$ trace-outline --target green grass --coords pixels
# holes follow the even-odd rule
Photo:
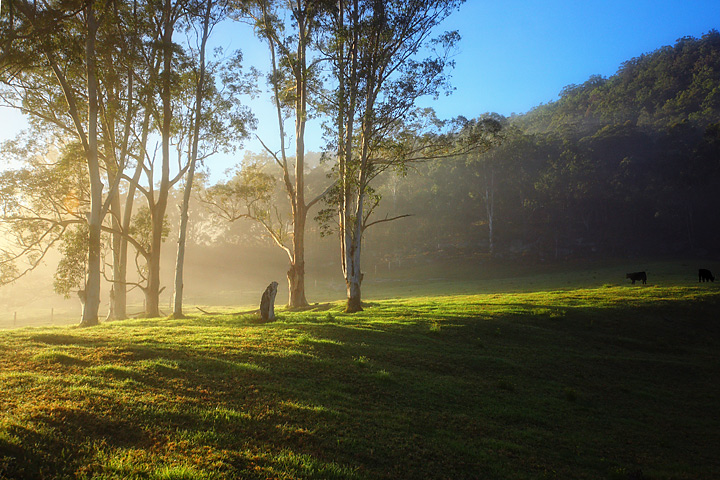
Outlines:
[[[372,301],[361,314],[346,315],[339,303],[302,312],[279,311],[279,321],[262,325],[252,316],[218,315],[177,320],[159,319],[107,322],[96,328],[28,328],[0,333],[0,479],[119,479],[395,479],[399,478],[500,479],[711,479],[720,476],[720,414],[720,322],[720,292],[713,286],[608,285],[547,291],[393,298]]]

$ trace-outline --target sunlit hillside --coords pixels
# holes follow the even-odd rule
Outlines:
[[[715,285],[610,285],[553,289],[551,283],[584,284],[591,277],[554,273],[532,285],[536,292],[409,297],[372,301],[361,314],[344,314],[340,302],[320,305],[303,312],[280,311],[278,321],[263,324],[252,314],[208,314],[183,320],[157,319],[110,322],[91,329],[48,327],[0,332],[0,477],[11,479],[43,478],[342,479],[448,478],[711,479],[720,467],[715,450],[720,441],[717,408],[718,323],[719,293]],[[499,292],[529,287],[509,278],[496,278]],[[670,282],[671,272],[652,267],[657,282]],[[601,282],[609,272],[596,272]]]

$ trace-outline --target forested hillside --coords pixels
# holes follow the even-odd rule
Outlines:
[[[712,30],[700,39],[685,37],[675,44],[625,62],[612,78],[593,76],[585,84],[565,86],[558,101],[537,107],[525,114],[501,120],[505,124],[503,143],[491,152],[421,165],[402,183],[391,179],[385,187],[384,195],[393,195],[395,208],[417,214],[415,219],[407,220],[394,240],[407,245],[415,237],[417,250],[450,250],[460,254],[491,254],[496,257],[547,260],[594,255],[681,254],[714,255],[720,240],[720,187],[720,33]],[[392,231],[375,234],[392,237]]]

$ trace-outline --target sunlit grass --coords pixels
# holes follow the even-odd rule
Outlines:
[[[542,289],[538,291],[394,298],[369,301],[363,313],[344,314],[342,302],[318,306],[308,311],[289,312],[280,307],[278,321],[262,324],[253,315],[200,315],[181,320],[155,319],[104,323],[96,328],[28,328],[0,333],[0,478],[164,479],[287,478],[345,479],[404,478],[711,478],[720,466],[714,447],[720,443],[720,420],[716,416],[720,387],[713,379],[720,364],[719,290],[712,285],[631,287],[603,283],[587,288]]]

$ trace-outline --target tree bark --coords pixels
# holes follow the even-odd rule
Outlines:
[[[304,233],[307,210],[304,206],[296,211],[294,220],[293,249],[293,257],[287,274],[289,291],[289,299],[288,306],[291,308],[301,308],[308,305],[305,292]],[[305,202],[301,194],[297,200]]]
[[[207,0],[207,4],[203,24],[203,32],[201,42],[199,63],[200,67],[198,82],[196,88],[194,130],[192,136],[191,156],[187,176],[181,209],[181,218],[178,241],[178,247],[176,260],[174,294],[174,305],[173,318],[184,318],[183,309],[184,277],[184,266],[187,230],[189,219],[189,206],[197,159],[204,85],[206,68],[205,63],[205,51],[209,34],[210,15],[212,10],[212,0]]]
[[[110,307],[107,320],[126,319],[126,279],[127,265],[123,258],[123,242],[127,249],[127,243],[122,237],[122,228],[120,202],[119,193],[116,192],[112,200],[111,207],[112,227],[114,231],[112,237],[113,271],[110,299]]]
[[[363,310],[362,306],[361,295],[360,281],[354,278],[349,281],[347,288],[347,299],[345,313],[355,313],[359,312]]]
[[[98,315],[100,302],[101,264],[100,248],[101,242],[102,208],[102,194],[103,186],[100,175],[97,140],[97,123],[98,115],[95,43],[97,28],[92,1],[87,6],[87,26],[88,32],[86,42],[87,83],[88,105],[88,131],[87,142],[88,146],[87,155],[91,195],[91,210],[88,218],[89,236],[88,269],[85,288],[86,301],[83,307],[83,312],[80,326],[93,326],[99,324]]]
[[[310,40],[311,18],[309,18],[312,2],[308,0],[295,0],[291,10],[298,29],[296,40],[296,48],[294,52],[287,50],[285,42],[278,38],[277,30],[270,20],[269,6],[273,2],[259,2],[263,16],[260,20],[265,24],[273,74],[272,85],[279,129],[281,159],[268,149],[282,169],[284,186],[290,199],[292,219],[292,244],[288,246],[276,241],[289,255],[290,267],[287,274],[289,293],[288,308],[300,308],[308,305],[305,292],[305,264],[304,245],[306,220],[309,207],[305,200],[304,163],[305,144],[304,140],[307,117],[307,92],[308,72],[306,51]],[[284,117],[281,91],[284,86],[278,85],[279,71],[275,50],[279,50],[284,59],[290,64],[294,81],[295,98],[293,106],[295,117],[295,178],[293,183],[285,149],[285,138]]]
[[[172,59],[173,55],[172,40],[174,28],[174,21],[172,17],[172,4],[171,0],[166,0],[164,4],[162,45],[163,51],[163,67],[161,92],[162,112],[161,138],[162,146],[162,156],[161,177],[158,191],[157,200],[151,209],[151,220],[152,228],[150,253],[150,259],[148,263],[148,284],[146,288],[146,305],[145,316],[150,317],[159,317],[160,272],[160,257],[163,238],[163,227],[169,192],[170,184],[169,176],[171,124],[172,120],[171,83]]]
[[[143,172],[143,168],[149,134],[151,114],[150,108],[146,105],[141,128],[141,136],[135,171],[128,187],[122,224],[122,231],[127,234],[130,230],[136,191]],[[128,240],[124,235],[120,246],[120,262],[124,267],[125,271],[124,280],[121,291],[123,296],[126,297],[127,285]],[[147,252],[141,252],[147,261],[148,257]],[[147,103],[149,104],[151,93],[148,93]],[[153,74],[150,83],[152,84],[155,76]]]
[[[294,308],[303,307],[308,305],[305,293],[304,233],[308,208],[305,202],[304,161],[305,145],[304,139],[307,116],[307,65],[306,52],[308,39],[306,9],[302,4],[302,0],[298,0],[296,12],[298,25],[297,63],[295,68],[296,86],[297,97],[295,106],[296,118],[295,138],[296,142],[295,189],[295,209],[293,221],[293,259],[288,273],[289,289],[289,306]]]
[[[487,177],[488,174],[486,170],[485,187],[485,196],[486,212],[488,220],[488,230],[489,252],[490,256],[494,256],[494,202],[495,186],[494,171],[492,167],[489,167],[489,181]]]
[[[353,161],[353,150],[354,124],[358,91],[356,87],[358,76],[358,57],[359,33],[358,2],[354,0],[352,14],[348,20],[350,24],[349,28],[352,34],[352,41],[348,52],[343,51],[344,42],[340,43],[340,51],[338,57],[338,71],[342,72],[346,69],[345,58],[350,58],[349,73],[346,86],[346,80],[343,74],[338,75],[338,148],[338,163],[341,186],[341,193],[339,213],[340,238],[341,242],[341,260],[343,275],[346,281],[347,293],[346,312],[356,312],[362,310],[360,285],[361,281],[361,276],[359,268],[359,249],[357,253],[353,232],[354,226],[362,220],[352,218],[353,210],[352,197],[353,181],[349,168]],[[341,0],[339,11],[339,29],[345,29],[344,4]]]
[[[128,242],[124,235],[128,233],[133,206],[136,184],[131,182],[126,193],[125,210],[123,215],[121,198],[119,189],[114,190],[110,207],[113,230],[112,238],[113,264],[113,280],[110,295],[110,307],[107,319],[123,320],[127,318],[127,254]],[[115,175],[122,175],[129,156],[128,146],[135,110],[133,105],[134,89],[134,74],[132,66],[129,62],[126,70],[127,86],[127,99],[124,131],[120,147],[120,158]],[[107,115],[107,122],[108,138],[115,129],[113,115]],[[139,180],[142,165],[142,161],[139,156],[134,182]],[[114,142],[110,142],[109,148],[114,148]],[[109,165],[107,170],[110,175],[112,169]],[[113,184],[115,179],[109,178],[110,183]],[[142,125],[147,126],[147,121]]]
[[[291,264],[290,268],[287,273],[288,283],[290,288],[289,295],[290,299],[289,304],[289,308],[300,308],[308,305],[305,295],[304,270],[304,262],[300,263],[296,262]]]
[[[88,106],[87,133],[85,131],[79,112],[78,99],[63,70],[58,63],[53,47],[43,43],[41,47],[51,69],[56,78],[65,98],[68,109],[67,113],[72,119],[77,138],[81,143],[86,157],[90,188],[90,211],[87,215],[89,234],[88,260],[85,287],[82,291],[84,299],[80,326],[93,326],[99,324],[98,315],[100,303],[101,264],[100,249],[103,208],[103,185],[101,180],[98,151],[98,101],[95,41],[98,29],[92,0],[86,5],[86,36],[85,40],[86,90]],[[32,7],[28,1],[20,1],[16,5],[31,24],[35,21],[35,3]]]
[[[347,297],[345,313],[355,313],[363,310],[362,306],[361,291],[361,284],[363,279],[363,275],[360,269],[360,242],[359,241],[352,241],[349,249],[350,253],[348,256],[348,270],[346,275]]]
[[[183,311],[184,279],[184,267],[187,227],[189,219],[189,199],[192,186],[192,179],[194,167],[194,162],[193,162],[188,173],[188,178],[185,189],[181,211],[181,217],[176,260],[174,288],[173,311],[173,319],[185,318]]]

